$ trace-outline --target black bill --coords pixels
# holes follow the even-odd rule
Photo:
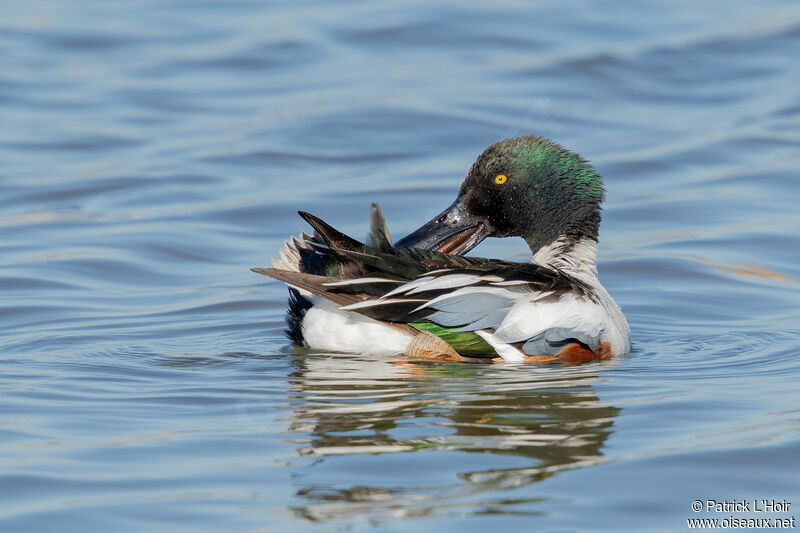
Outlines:
[[[395,247],[416,248],[437,251],[450,254],[462,255],[468,252],[478,245],[489,234],[484,224],[466,211],[463,201],[460,197],[447,209],[409,235],[395,243]]]

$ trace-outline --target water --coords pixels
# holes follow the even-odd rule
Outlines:
[[[687,518],[746,516],[691,511],[694,499],[786,499],[796,507],[770,518],[799,516],[800,374],[800,219],[796,176],[800,161],[800,9],[795,2],[517,3],[416,2],[402,4],[253,2],[4,2],[0,31],[0,248],[0,531],[483,531],[487,528],[550,531],[684,530]],[[305,209],[358,237],[366,233],[369,202],[379,201],[397,238],[450,204],[470,163],[490,142],[529,132],[550,137],[592,159],[606,180],[608,196],[601,234],[600,277],[630,319],[635,351],[624,358],[580,366],[492,367],[449,364],[394,365],[384,360],[296,351],[282,337],[286,288],[248,271],[276,254],[283,239],[306,228],[294,211]],[[517,238],[484,242],[474,253],[526,260],[525,245]]]

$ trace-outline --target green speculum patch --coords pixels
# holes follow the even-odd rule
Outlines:
[[[456,327],[446,327],[430,322],[409,323],[417,330],[435,335],[446,342],[462,356],[473,357],[485,357],[488,355],[498,356],[495,350],[482,338],[474,332],[458,332]]]

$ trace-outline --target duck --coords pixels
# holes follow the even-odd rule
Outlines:
[[[479,363],[579,363],[624,355],[630,351],[630,329],[623,312],[597,278],[598,237],[605,191],[601,177],[589,161],[551,140],[534,134],[497,141],[480,154],[469,170],[452,205],[404,238],[393,244],[384,216],[377,204],[371,205],[370,229],[363,243],[340,232],[316,216],[300,211],[300,215],[314,230],[312,236],[304,232],[287,240],[270,268],[252,268],[254,272],[285,282],[290,291],[286,333],[293,343],[317,351]],[[532,251],[529,263],[465,256],[487,237],[522,237]]]

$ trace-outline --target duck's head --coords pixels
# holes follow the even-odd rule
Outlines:
[[[558,241],[566,252],[583,239],[597,240],[604,191],[601,178],[588,161],[547,139],[532,134],[497,142],[484,151],[472,166],[460,189],[458,197],[452,205],[410,235],[398,242],[397,246],[433,249],[448,253],[461,254],[468,252],[488,236],[502,237],[521,236],[527,241],[533,253]]]

